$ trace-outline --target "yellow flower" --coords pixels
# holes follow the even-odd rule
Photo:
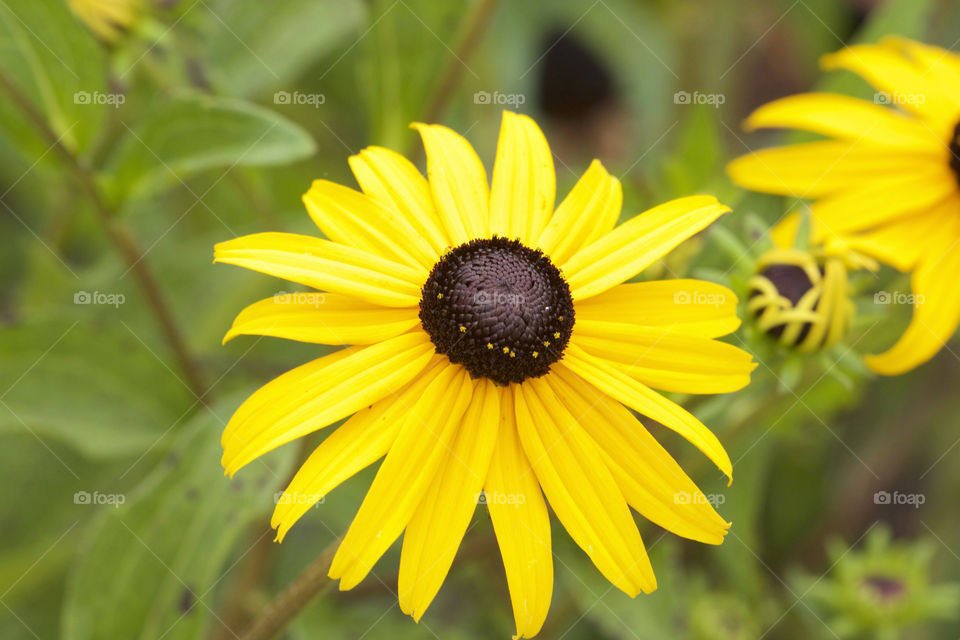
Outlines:
[[[136,18],[140,7],[140,0],[67,0],[69,7],[78,18],[83,22],[102,40],[109,43],[116,41],[124,30],[128,30]]]
[[[837,243],[824,247],[801,248],[796,246],[801,229],[801,217],[798,213],[787,216],[769,232],[775,246],[757,259],[756,272],[749,281],[750,295],[746,310],[755,317],[757,327],[786,347],[809,351],[830,347],[842,340],[851,324],[855,313],[855,306],[849,295],[848,270],[865,268],[875,270],[879,267],[871,258],[856,253]]]
[[[794,248],[776,248],[766,252],[757,262],[757,272],[749,282],[751,294],[746,310],[755,315],[758,328],[775,338],[784,346],[796,348],[800,351],[810,351],[831,346],[842,340],[854,316],[854,304],[849,298],[846,266],[839,257],[819,257],[813,253]]]
[[[227,335],[258,334],[347,347],[288,372],[257,391],[236,412],[223,433],[223,465],[230,475],[271,449],[349,417],[319,445],[293,479],[272,517],[280,539],[314,503],[344,480],[386,456],[333,561],[329,574],[346,590],[357,585],[403,532],[398,591],[401,609],[418,620],[440,588],[479,501],[486,502],[504,562],[519,637],[532,637],[543,624],[554,587],[548,505],[605,577],[629,595],[655,590],[656,582],[630,507],[664,528],[691,539],[718,545],[729,525],[629,409],[682,434],[729,476],[732,464],[718,440],[699,420],[651,388],[694,393],[730,392],[747,385],[753,364],[748,353],[714,339],[737,329],[734,294],[719,285],[690,280],[622,284],[728,210],[706,195],[664,203],[616,228],[622,198],[620,184],[596,160],[554,212],[555,178],[552,156],[543,134],[530,118],[507,112],[504,116],[491,186],[477,154],[465,139],[441,125],[414,124],[426,147],[428,180],[405,158],[384,148],[370,147],[349,159],[363,193],[321,179],[303,196],[308,212],[327,239],[284,233],[255,233],[216,245],[215,259],[307,285],[318,293],[281,295],[255,303],[240,314]]]
[[[960,264],[960,57],[948,51],[900,38],[889,38],[876,45],[856,45],[823,58],[825,69],[846,69],[861,75],[877,89],[873,103],[839,95],[811,93],[785,98],[759,108],[746,120],[746,128],[778,127],[798,129],[821,134],[831,139],[764,150],[737,159],[727,168],[735,183],[759,191],[812,199],[811,241],[841,247],[866,255],[904,271],[910,271],[915,300],[913,320],[901,339],[886,353],[867,357],[867,364],[878,373],[893,375],[904,372],[930,359],[952,335],[960,321],[960,296],[953,290]]]

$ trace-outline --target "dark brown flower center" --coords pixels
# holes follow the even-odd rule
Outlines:
[[[949,146],[950,155],[949,164],[950,167],[954,172],[959,185],[960,183],[960,123],[958,123],[954,130],[953,135],[950,141]]]
[[[419,316],[424,329],[430,336],[438,353],[465,367],[474,378],[486,377],[502,385],[544,375],[561,356],[570,338],[574,322],[574,310],[570,289],[557,268],[542,252],[528,248],[518,241],[495,237],[491,239],[478,239],[456,247],[441,258],[433,268],[422,290]]]
[[[807,273],[802,267],[788,264],[772,264],[759,273],[771,282],[779,294],[788,299],[792,305],[796,306],[803,296],[814,286]],[[767,330],[768,334],[775,338],[780,338],[786,327],[785,323],[773,326]],[[806,338],[809,333],[811,326],[809,322],[804,324],[794,343],[799,344]],[[751,297],[760,294],[760,291],[751,291]]]

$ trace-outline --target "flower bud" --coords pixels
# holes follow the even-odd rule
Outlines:
[[[810,351],[831,346],[840,341],[850,326],[854,313],[854,305],[850,299],[846,266],[841,258],[795,249],[776,248],[767,252],[758,260],[756,273],[749,281],[750,294],[747,309],[754,318],[758,328],[777,340],[783,346],[804,351]]]

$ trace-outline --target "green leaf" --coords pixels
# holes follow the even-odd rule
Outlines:
[[[107,109],[114,108],[109,102],[123,97],[106,93],[104,57],[99,46],[67,8],[67,3],[61,0],[4,0],[0,5],[0,67],[3,71],[42,115],[63,144],[75,152],[81,152],[89,146]],[[35,157],[42,155],[50,143],[38,139],[31,131],[32,127],[9,98],[5,96],[0,101],[0,124],[28,156]]]
[[[249,523],[268,515],[276,489],[288,474],[294,447],[288,447],[254,464],[238,478],[231,481],[222,474],[219,439],[223,424],[238,401],[233,400],[196,415],[166,460],[136,490],[123,497],[119,508],[105,504],[70,577],[62,618],[62,636],[68,640],[96,640],[107,638],[180,640],[206,637],[216,607],[214,589],[229,570],[225,565],[238,538],[247,533]]]
[[[268,110],[244,101],[187,94],[173,99],[154,110],[123,142],[109,161],[106,176],[116,189],[115,197],[121,201],[131,197],[143,197],[168,186],[186,180],[189,175],[202,170],[219,167],[275,165],[288,163],[310,156],[315,150],[315,145],[308,133],[296,124]]]
[[[597,570],[583,552],[566,535],[554,536],[555,556],[560,559],[555,568],[557,581],[572,600],[579,612],[567,620],[547,620],[547,625],[555,625],[562,633],[588,621],[602,632],[602,636],[591,633],[585,637],[602,637],[616,640],[679,637],[677,625],[681,618],[684,605],[686,589],[682,572],[678,571],[678,540],[661,536],[659,529],[655,535],[647,535],[645,539],[658,541],[647,548],[658,583],[657,591],[631,598],[611,585]],[[559,615],[551,610],[551,615]]]
[[[69,445],[88,458],[107,458],[144,452],[154,447],[164,434],[179,424],[179,419],[191,403],[192,397],[170,371],[129,331],[121,326],[105,325],[76,317],[41,321],[37,320],[0,330],[0,350],[4,355],[0,362],[0,432],[29,433],[37,437],[55,439]],[[103,306],[92,304],[81,308],[90,309]]]
[[[230,0],[211,3],[207,24],[208,37],[204,39],[205,51],[204,59],[210,62],[209,74],[212,84],[221,91],[232,95],[249,96],[277,88],[293,92],[295,87],[288,85],[313,62],[323,55],[346,47],[364,22],[366,15],[366,6],[358,0],[289,0],[277,3],[263,2],[259,0]]]

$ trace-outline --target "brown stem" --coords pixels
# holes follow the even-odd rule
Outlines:
[[[197,364],[191,357],[158,284],[144,261],[144,255],[134,239],[125,228],[113,223],[115,211],[104,198],[92,172],[80,162],[76,155],[60,142],[60,137],[50,127],[42,114],[38,111],[4,70],[0,67],[0,85],[15,104],[32,123],[54,151],[65,163],[83,192],[88,196],[105,231],[132,271],[142,291],[153,310],[162,331],[187,379],[186,383],[198,398],[203,399],[207,391]]]
[[[266,608],[243,638],[243,640],[269,640],[286,627],[293,619],[314,597],[327,591],[333,584],[327,573],[339,543],[335,539],[331,544],[278,595]]]
[[[247,556],[241,563],[238,576],[233,582],[227,595],[223,613],[217,616],[219,623],[211,635],[212,640],[233,640],[238,636],[234,630],[243,629],[250,623],[253,595],[266,578],[274,553],[275,545],[271,531],[266,534],[260,532]]]
[[[247,627],[252,617],[250,603],[268,576],[270,565],[277,547],[272,536],[263,534],[263,522],[250,532],[255,541],[253,547],[246,558],[242,559],[237,578],[232,583],[224,605],[223,613],[218,616],[219,626],[212,635],[212,640],[231,640],[237,637],[233,629],[241,629]],[[289,486],[300,467],[305,463],[311,451],[310,438],[304,437],[299,440],[297,456],[293,468],[284,482],[278,489],[282,490]],[[268,531],[273,534],[269,517],[265,524]]]
[[[431,123],[436,122],[442,114],[445,104],[455,90],[465,65],[482,38],[483,33],[488,25],[494,11],[499,4],[499,0],[481,0],[467,22],[468,26],[457,46],[453,57],[449,59],[425,112],[424,122]]]

